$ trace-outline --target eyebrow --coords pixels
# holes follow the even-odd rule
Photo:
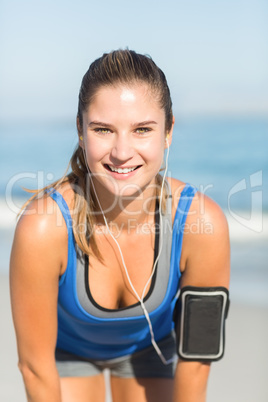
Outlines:
[[[98,121],[93,121],[88,124],[89,127],[92,126],[110,127],[113,125],[109,124],[108,124],[104,122]],[[136,127],[140,126],[139,127],[148,125],[157,124],[157,122],[153,121],[142,121],[142,122],[131,124],[132,126]]]
[[[103,122],[97,121],[93,121],[88,124],[89,127],[94,125],[95,127],[95,125],[105,127],[109,127],[112,125]]]
[[[154,124],[158,125],[157,124],[157,122],[153,121],[145,121],[141,122],[132,124],[132,126],[144,126]]]

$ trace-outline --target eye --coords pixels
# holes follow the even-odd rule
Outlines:
[[[111,131],[111,130],[107,128],[95,128],[94,131],[99,134],[106,135],[112,132]]]
[[[139,127],[141,128],[137,128],[136,131],[137,134],[141,134],[141,135],[146,133],[150,131],[151,131],[151,129],[147,127]]]

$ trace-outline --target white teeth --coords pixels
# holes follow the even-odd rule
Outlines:
[[[114,167],[109,165],[109,168],[114,172],[116,172],[120,174],[123,173],[128,173],[134,170],[135,168],[136,167],[128,168],[118,168],[118,169]]]

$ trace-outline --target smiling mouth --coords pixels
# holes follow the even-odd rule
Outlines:
[[[118,173],[121,174],[126,174],[138,169],[139,167],[140,169],[141,165],[135,166],[137,167],[123,168],[117,168],[113,166],[106,164],[103,166],[108,170],[112,172]]]

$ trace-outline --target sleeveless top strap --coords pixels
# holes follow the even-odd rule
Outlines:
[[[180,262],[182,246],[183,236],[185,228],[185,224],[188,213],[194,196],[197,191],[197,189],[191,185],[187,183],[183,189],[181,194],[177,208],[173,225],[172,247],[171,256],[171,264],[175,269],[179,280],[181,275],[180,268]]]
[[[195,194],[197,191],[197,189],[191,185],[187,183],[183,189],[181,193],[174,221],[174,227],[183,229],[191,204]]]
[[[69,208],[65,200],[61,194],[55,190],[51,190],[53,191],[51,192],[48,191],[48,195],[56,202],[62,214],[66,224],[68,232],[68,236],[69,234],[69,232],[72,231],[72,219],[70,213]]]
[[[54,189],[51,189],[47,190],[48,197],[49,196],[55,201],[59,208],[65,221],[68,233],[68,255],[67,266],[65,271],[63,275],[60,277],[59,284],[60,286],[64,281],[66,277],[66,276],[71,274],[71,268],[76,258],[75,243],[75,241],[72,228],[72,220],[69,208],[65,200],[61,194],[57,191]]]

